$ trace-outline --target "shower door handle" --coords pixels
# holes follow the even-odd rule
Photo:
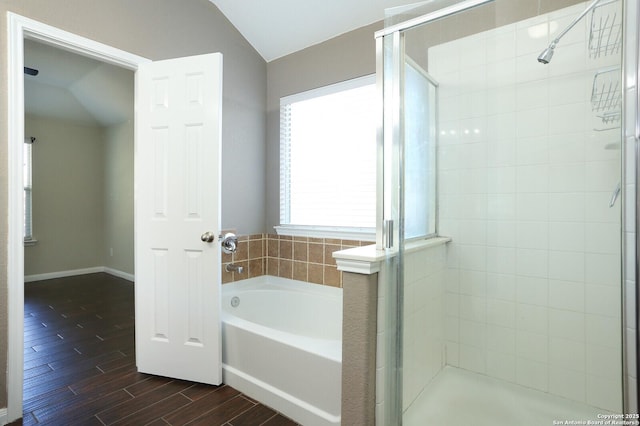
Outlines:
[[[394,243],[393,239],[394,229],[394,221],[392,220],[385,220],[383,224],[384,243],[384,247],[389,249],[393,247]]]
[[[613,192],[609,203],[609,207],[611,208],[614,206],[617,199],[620,193],[621,189],[621,183],[619,182]]]

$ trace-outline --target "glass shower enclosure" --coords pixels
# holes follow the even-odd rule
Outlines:
[[[560,421],[600,420],[638,409],[629,402],[623,317],[624,284],[623,216],[624,90],[625,0],[572,1],[504,0],[435,0],[399,11],[389,18],[385,29],[376,34],[378,87],[383,101],[383,126],[379,129],[381,207],[384,224],[379,231],[378,245],[389,250],[383,287],[385,341],[380,342],[383,365],[378,381],[378,424],[437,425],[542,425]]]

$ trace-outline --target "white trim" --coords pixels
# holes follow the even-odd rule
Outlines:
[[[24,283],[30,282],[61,278],[82,275],[105,272],[105,267],[93,267],[91,268],[86,268],[71,270],[59,271],[47,273],[28,275],[24,276]]]
[[[387,258],[395,256],[395,254],[384,250],[378,250],[376,243],[371,245],[352,248],[334,252],[333,256],[336,260],[338,270],[345,272],[349,272],[368,275],[379,272],[381,268],[381,264],[385,262]]]
[[[348,240],[369,241],[375,241],[376,236],[375,232],[375,228],[359,228],[337,227],[308,226],[300,225],[279,225],[274,227],[278,235],[297,236],[320,238],[328,238]]]
[[[337,269],[343,272],[347,272],[365,275],[370,275],[379,272],[381,269],[381,262],[370,262],[366,261],[354,260],[336,259]]]
[[[116,277],[125,279],[134,283],[134,275],[115,269],[103,266],[98,267],[84,268],[80,269],[59,271],[39,274],[27,275],[23,278],[25,283],[38,281],[82,275],[98,273],[106,273]]]
[[[8,44],[7,60],[8,68],[8,136],[7,140],[8,172],[8,212],[7,265],[8,320],[7,381],[7,406],[6,421],[12,421],[22,417],[23,347],[24,296],[23,291],[24,239],[22,235],[23,206],[22,199],[23,184],[22,167],[22,146],[18,147],[18,143],[9,143],[9,141],[24,141],[24,79],[18,73],[18,69],[23,70],[24,59],[23,52],[23,28],[21,22],[8,12],[7,40]]]
[[[7,409],[5,408],[1,408],[0,411],[0,425],[4,425],[7,424]]]
[[[136,71],[139,65],[150,60],[68,32],[8,11],[7,16],[7,48],[8,106],[7,142],[8,172],[8,225],[7,248],[8,334],[7,375],[7,421],[13,421],[22,417],[23,379],[23,333],[24,297],[23,293],[24,281],[24,253],[22,229],[23,208],[22,143],[24,139],[24,39],[29,38],[105,62]],[[10,142],[19,140],[20,144]]]
[[[141,63],[151,62],[151,60],[110,46],[57,28],[23,16],[8,12],[9,21],[14,20],[23,32],[23,38],[39,41],[53,46],[56,48],[62,49],[85,56],[120,67],[135,71]]]
[[[134,284],[135,281],[135,275],[122,271],[107,267],[104,267],[104,272],[113,276],[127,280]]]

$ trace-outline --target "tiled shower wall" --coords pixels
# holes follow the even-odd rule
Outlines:
[[[445,330],[447,363],[616,412],[621,412],[620,269],[620,199],[612,209],[608,204],[620,175],[620,130],[605,130],[620,124],[603,124],[591,110],[590,96],[595,73],[615,62],[609,57],[594,61],[587,56],[588,19],[584,19],[563,38],[550,65],[539,64],[535,58],[550,41],[548,29],[563,29],[587,7],[583,4],[430,48],[429,53],[429,72],[440,84],[439,159],[440,233],[453,238],[448,246]]]
[[[256,234],[247,236],[240,236],[236,254],[222,254],[222,282],[226,283],[263,275],[269,275],[292,279],[317,284],[342,287],[342,273],[338,270],[332,252],[373,243],[364,241],[319,238],[282,236],[273,234]],[[224,268],[229,262],[244,267],[243,273],[232,272],[226,272]]]
[[[444,325],[446,261],[446,246],[444,243],[435,246],[407,249],[404,259],[404,294],[403,361],[403,368],[406,373],[403,377],[403,410],[407,409],[436,375],[440,372],[445,363],[443,346],[444,342]]]

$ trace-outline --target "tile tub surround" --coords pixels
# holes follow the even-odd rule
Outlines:
[[[238,244],[236,252],[232,254],[222,253],[221,257],[222,267],[221,271],[223,284],[264,275],[266,270],[266,249],[265,234],[253,234],[238,237]],[[231,272],[225,270],[226,265],[232,263],[244,267],[243,273]]]
[[[337,269],[335,260],[332,255],[335,251],[372,244],[367,241],[347,240],[324,238],[281,236],[274,234],[255,234],[239,237],[238,250],[233,254],[222,254],[222,284],[262,275],[270,275],[324,285],[342,287],[342,273]],[[229,262],[241,266],[245,269],[242,274],[226,272],[224,268]]]

